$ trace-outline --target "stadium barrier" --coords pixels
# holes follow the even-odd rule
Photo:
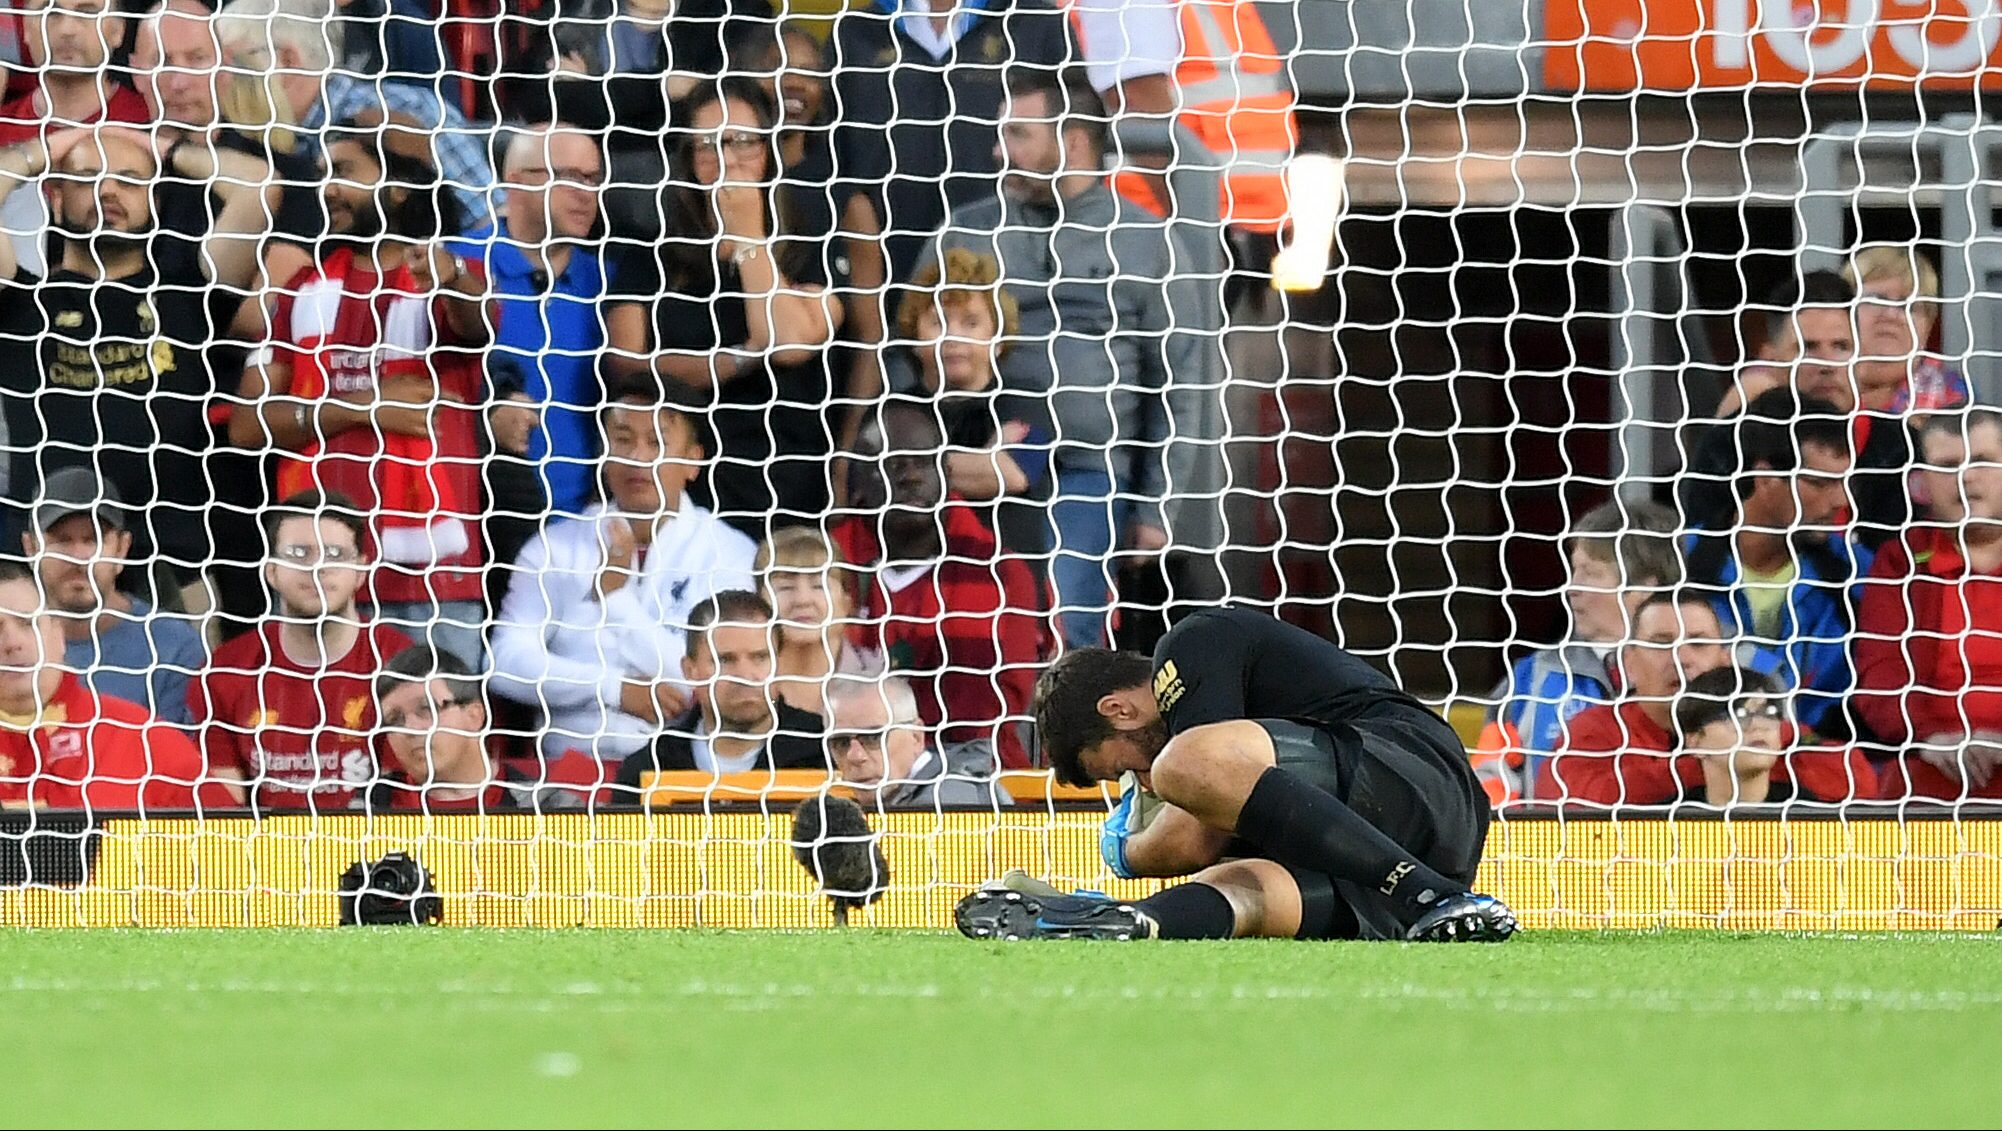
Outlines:
[[[0,813],[0,926],[313,927],[336,923],[338,878],[351,863],[395,851],[411,851],[435,874],[448,925],[502,927],[619,927],[806,928],[830,925],[829,907],[791,857],[784,812],[675,809],[651,813],[544,815],[93,819],[81,814]],[[2002,916],[2002,816],[1941,812],[1936,816],[1558,819],[1512,816],[1493,824],[1481,886],[1508,899],[1527,927],[1846,931],[1897,929],[1993,930]],[[880,928],[948,928],[953,901],[980,882],[1014,866],[1065,884],[1094,884],[1128,897],[1146,893],[1150,884],[1109,881],[1098,863],[1097,836],[1102,810],[1049,807],[1021,812],[899,812],[873,818],[893,875],[889,891],[854,922]]]

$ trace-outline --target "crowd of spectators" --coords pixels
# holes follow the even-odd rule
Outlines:
[[[1772,294],[1765,312],[1765,340],[1727,388],[1714,418],[1688,430],[1676,509],[1647,501],[1612,500],[1580,518],[1567,538],[1569,638],[1521,657],[1496,691],[1475,759],[1493,799],[1646,806],[1693,799],[1724,806],[1758,802],[2002,798],[2002,652],[2002,517],[2002,415],[1970,403],[1967,381],[1928,347],[1937,323],[1938,273],[1912,247],[1876,245],[1859,250],[1842,273],[1812,272]]]
[[[475,67],[411,5],[299,0],[37,0],[21,18],[27,57],[0,111],[0,306],[6,517],[23,555],[17,633],[43,712],[10,710],[21,739],[0,777],[52,805],[76,742],[47,721],[170,742],[155,760],[175,802],[257,810],[537,806],[631,800],[650,772],[836,769],[885,805],[996,799],[994,772],[1037,765],[1026,697],[1057,641],[1105,642],[1114,606],[1107,561],[1163,549],[1161,453],[1174,394],[1164,224],[1106,189],[1104,109],[1066,67],[1080,58],[1067,16],[1040,0],[929,10],[925,4],[860,7],[819,25],[782,21],[760,0],[525,4],[502,20],[490,67]],[[122,736],[101,763],[138,782],[132,743]]]
[[[1038,669],[1060,649],[1108,642],[1119,566],[1169,549],[1170,448],[1191,403],[1192,356],[1219,335],[1169,304],[1179,253],[1162,218],[1108,180],[1108,114],[1069,66],[1081,59],[1066,14],[1042,0],[859,4],[820,26],[780,21],[762,0],[559,0],[510,8],[480,81],[412,8],[315,0],[34,1],[22,20],[28,59],[0,115],[0,334],[5,516],[24,556],[0,565],[0,801],[65,807],[483,810],[629,802],[658,773],[833,772],[880,805],[1009,804],[993,775],[1039,765],[1028,702]],[[1773,295],[1762,344],[1700,429],[1675,504],[1608,503],[1571,532],[1571,638],[1514,666],[1477,756],[1497,798],[1625,804],[2002,795],[2001,627],[1986,600],[2002,567],[2002,417],[1966,408],[1967,382],[1930,352],[1938,274],[1909,248],[1873,248]]]

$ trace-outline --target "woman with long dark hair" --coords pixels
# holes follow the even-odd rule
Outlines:
[[[797,20],[770,24],[742,40],[730,58],[733,73],[756,76],[777,110],[780,186],[786,209],[808,227],[836,232],[828,284],[842,297],[846,321],[832,369],[835,393],[848,401],[834,413],[832,421],[841,449],[851,450],[866,412],[884,392],[885,384],[878,353],[885,337],[887,266],[879,208],[866,187],[842,178],[834,156],[832,103],[825,45]]]
[[[620,266],[608,315],[608,368],[614,376],[646,372],[711,395],[714,450],[699,496],[728,522],[758,539],[772,528],[817,521],[829,507],[826,461],[833,446],[825,420],[829,396],[828,354],[845,314],[828,289],[828,229],[796,219],[783,193],[774,191],[777,169],[773,108],[760,87],[751,80],[730,78],[700,86],[677,108],[664,233],[658,249],[640,249]]]

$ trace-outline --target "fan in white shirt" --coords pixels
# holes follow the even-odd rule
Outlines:
[[[685,489],[703,465],[702,421],[689,393],[646,380],[616,387],[601,414],[606,450],[602,480],[609,499],[576,518],[555,522],[523,548],[493,633],[491,690],[507,699],[543,709],[549,718],[540,745],[550,762],[577,751],[612,764],[642,747],[690,707],[681,669],[689,613],[719,591],[750,588],[755,544],[685,497]]]

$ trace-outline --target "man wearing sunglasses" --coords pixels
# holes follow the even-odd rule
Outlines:
[[[854,788],[862,805],[886,809],[1012,806],[1012,796],[993,787],[991,749],[983,744],[963,744],[959,749],[977,754],[971,764],[955,764],[930,743],[920,717],[916,694],[907,680],[896,675],[877,680],[833,679],[824,694],[828,718],[826,753],[845,784]]]

